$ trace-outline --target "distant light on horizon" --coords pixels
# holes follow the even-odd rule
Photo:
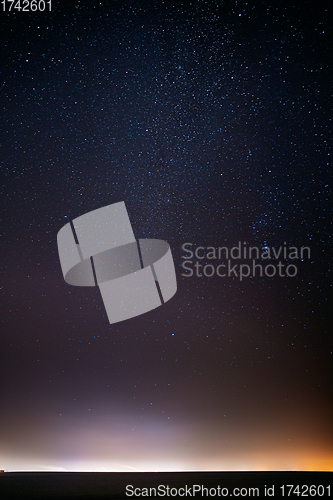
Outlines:
[[[48,460],[34,460],[30,462],[25,458],[14,457],[2,460],[4,470],[8,472],[139,472],[143,473],[152,472],[253,472],[288,471],[333,471],[333,455],[325,450],[309,450],[306,455],[301,449],[294,453],[289,457],[282,453],[275,454],[255,453],[253,457],[247,456],[231,459],[205,459],[194,462],[189,460],[164,459],[156,460],[142,460],[138,459],[128,463],[123,463],[110,460],[63,460],[53,464]]]
[[[50,432],[48,421],[45,428],[35,425],[28,434],[12,433],[9,426],[7,440],[3,439],[0,454],[0,469],[11,471],[96,472],[160,472],[207,471],[333,471],[333,453],[325,439],[325,434],[320,430],[316,419],[300,422],[295,414],[286,426],[264,428],[255,424],[239,427],[223,420],[211,426],[205,426],[199,421],[191,419],[176,423],[161,420],[156,417],[143,422],[138,419],[134,420],[118,413],[111,425],[96,420],[93,425],[82,420],[76,422],[63,420],[62,425]]]

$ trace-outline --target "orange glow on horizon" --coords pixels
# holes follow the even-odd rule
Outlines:
[[[256,454],[252,456],[236,457],[230,460],[216,458],[199,460],[195,463],[185,459],[169,459],[143,460],[139,459],[128,461],[128,463],[104,460],[60,460],[54,461],[43,459],[30,460],[26,458],[12,457],[6,460],[3,456],[1,462],[1,468],[7,471],[18,472],[34,471],[39,472],[45,472],[49,471],[56,472],[207,472],[211,471],[218,472],[263,472],[284,471],[333,472],[333,454],[316,452],[308,450],[306,454],[302,452],[296,453],[291,456],[287,457],[280,453],[275,455]]]

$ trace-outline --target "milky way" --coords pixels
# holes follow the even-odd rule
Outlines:
[[[323,2],[304,2],[298,7],[286,2],[197,1],[177,3],[148,1],[96,2],[78,0],[74,2],[52,2],[52,12],[7,12],[2,12],[1,173],[1,361],[0,468],[13,470],[44,469],[63,470],[302,469],[333,469],[332,410],[332,342],[329,318],[331,173],[329,162],[330,115],[328,102],[331,54],[329,7]],[[88,212],[124,200],[136,238],[160,239],[169,242],[174,257],[178,289],[176,295],[161,307],[140,316],[110,325],[97,287],[72,287],[63,280],[57,249],[57,233],[66,223]],[[309,247],[310,256],[282,259],[284,265],[295,264],[296,276],[216,276],[184,276],[184,243],[199,247],[234,247],[240,242],[248,247]],[[216,266],[221,262],[199,261]]]

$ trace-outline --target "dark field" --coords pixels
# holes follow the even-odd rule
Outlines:
[[[96,498],[100,499],[145,498],[228,498],[232,497],[283,498],[295,498],[299,497],[318,498],[328,498],[333,495],[332,486],[332,472],[214,472],[140,473],[115,473],[31,472],[20,473],[14,472],[0,474],[0,499],[22,498],[27,499],[38,498],[91,499]],[[281,485],[299,485],[299,490],[290,491],[290,487],[285,486],[283,497]],[[193,485],[198,485],[197,490],[193,493]],[[199,486],[208,489],[198,492]],[[133,485],[128,488],[126,496],[126,485]],[[140,488],[135,493],[133,488]],[[149,491],[150,487],[157,490]],[[311,492],[307,487],[312,486]]]

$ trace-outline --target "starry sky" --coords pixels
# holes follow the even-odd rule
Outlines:
[[[332,398],[331,272],[331,197],[329,84],[331,53],[330,2],[240,1],[78,1],[52,0],[52,11],[37,12],[1,11],[1,211],[1,349],[0,468],[12,470],[333,470]],[[69,221],[92,210],[124,200],[136,238],[160,238],[171,244],[178,285],[177,294],[161,307],[137,317],[110,326],[98,288],[71,287],[63,279],[57,249],[57,232]],[[183,243],[206,247],[235,246],[240,241],[256,247],[310,247],[311,257],[283,262],[297,265],[296,277],[253,277],[185,276]],[[220,264],[205,257],[200,263]]]

